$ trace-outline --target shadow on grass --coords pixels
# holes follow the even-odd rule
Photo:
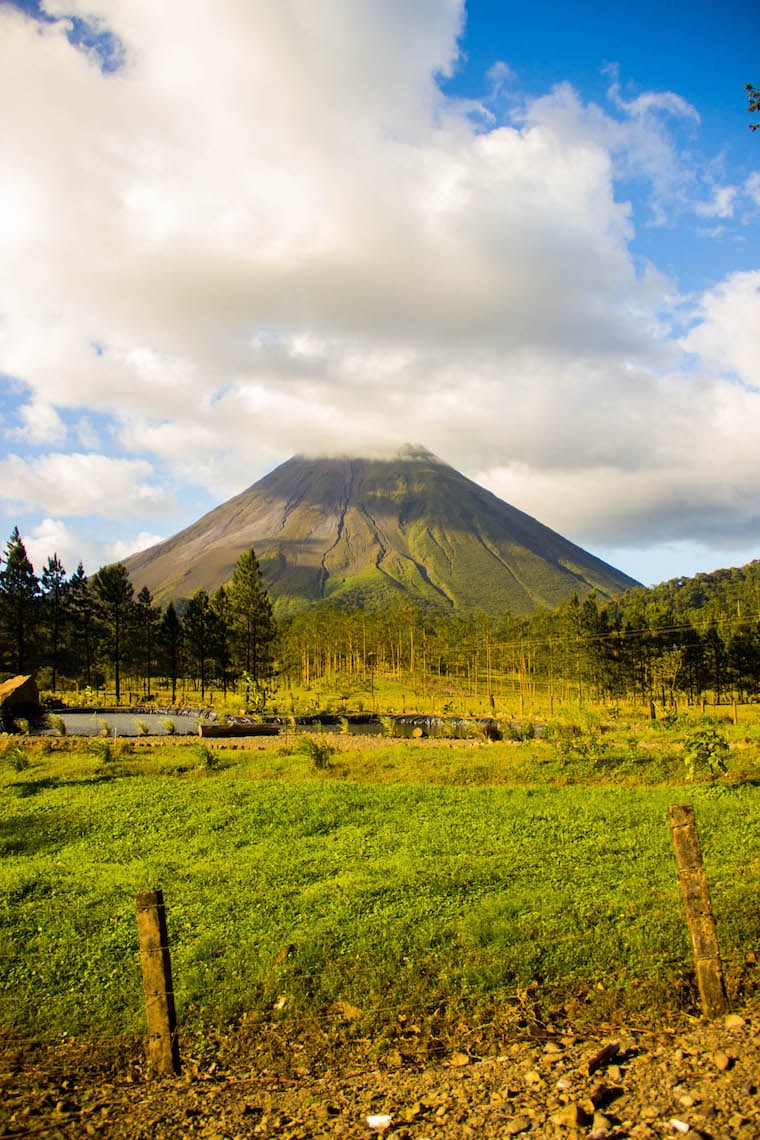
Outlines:
[[[113,772],[108,772],[81,779],[71,779],[56,777],[47,777],[36,780],[18,781],[10,783],[6,786],[13,791],[18,798],[26,798],[37,795],[45,791],[66,787],[89,786],[111,782],[121,773]]]
[[[56,813],[54,817],[38,818],[26,814],[13,816],[0,822],[0,858],[18,856],[31,856],[54,851],[63,847],[76,835],[80,835],[86,826],[78,813],[63,811]]]

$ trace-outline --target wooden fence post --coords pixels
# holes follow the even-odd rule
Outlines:
[[[727,1013],[728,1005],[715,925],[694,814],[694,807],[690,804],[669,806],[668,815],[681,889],[692,946],[695,970],[703,1012],[708,1019]]]
[[[167,1076],[178,1075],[181,1069],[176,1024],[176,1018],[165,910],[162,890],[138,893],[136,900],[138,930],[148,1033],[148,1068],[153,1076]]]

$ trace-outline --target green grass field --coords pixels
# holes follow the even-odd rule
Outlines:
[[[165,895],[180,1025],[188,1032],[274,1018],[293,1029],[316,1019],[340,1032],[383,1038],[384,1028],[405,1019],[423,1029],[437,1019],[461,1025],[501,1025],[538,1008],[591,1016],[694,1008],[690,955],[666,818],[669,803],[694,802],[730,989],[739,995],[753,985],[750,956],[760,942],[760,793],[756,744],[735,734],[727,777],[684,783],[677,733],[651,732],[643,740],[622,729],[602,738],[587,731],[570,748],[560,740],[515,743],[366,741],[337,736],[331,767],[318,770],[288,741],[206,753],[195,744],[167,742],[130,748],[106,763],[73,741],[25,745],[26,768],[8,747],[0,768],[0,1025],[20,1036],[100,1038],[142,1033],[143,1015],[135,916],[135,893],[160,886]]]

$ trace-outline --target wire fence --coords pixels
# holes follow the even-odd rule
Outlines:
[[[222,901],[228,910],[220,928],[218,907],[212,924],[205,928],[203,890],[189,900],[184,878],[169,893],[166,909],[162,898],[146,903],[143,894],[111,884],[75,897],[61,884],[53,897],[50,881],[22,883],[0,912],[0,1006],[6,1043],[35,1040],[58,1044],[77,1036],[134,1047],[140,1040],[168,1040],[170,1051],[177,1043],[177,1027],[204,1016],[234,1020],[248,1014],[275,1020],[293,1016],[318,1018],[325,1026],[362,1027],[403,1020],[411,1027],[420,1019],[445,1018],[458,984],[461,997],[482,1010],[487,1005],[466,984],[467,946],[438,953],[434,937],[427,946],[427,957],[412,953],[407,961],[396,945],[389,959],[397,974],[368,973],[366,960],[361,964],[348,924],[334,944],[309,954],[308,935],[325,942],[337,926],[289,932],[285,916],[290,889],[286,873]],[[571,901],[552,926],[542,922],[538,897],[533,918],[527,901],[522,944],[487,946],[488,923],[480,945],[505,1016],[511,1012],[524,1022],[537,1017],[538,996],[531,984],[519,984],[498,966],[531,949],[530,940],[551,940],[554,961],[577,959],[579,947],[592,946],[593,932],[605,915],[622,927],[628,914],[621,902],[594,895],[574,899],[570,890],[559,899]],[[412,867],[396,865],[390,852],[384,865],[389,888],[403,896],[435,872],[452,898],[465,897],[474,880],[481,898],[508,899],[513,880],[502,849],[496,845],[455,852],[416,851]],[[653,913],[668,915],[669,928],[638,949],[638,975],[680,977],[693,996],[683,918],[674,872],[662,902],[663,881],[651,882]],[[258,932],[251,911],[261,890],[267,890],[280,908],[276,932]],[[392,942],[396,932],[385,928],[383,915],[363,916],[364,946]],[[163,912],[164,925],[145,942],[138,920],[141,907]],[[163,1006],[176,1002],[175,1022],[161,1030],[151,1028],[151,1001]],[[565,886],[566,870],[542,866],[535,891]],[[741,978],[746,949],[734,941],[726,963],[731,977]],[[644,895],[635,900],[643,937],[652,925]],[[146,981],[146,961],[163,963],[161,977]],[[596,982],[591,968],[583,980],[557,979],[570,988]],[[441,920],[436,939],[447,937],[446,921]],[[625,892],[625,866],[619,882]],[[208,883],[207,896],[218,888]],[[431,928],[438,916],[429,914]]]

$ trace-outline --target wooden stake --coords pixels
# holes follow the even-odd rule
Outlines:
[[[148,1068],[152,1075],[160,1077],[178,1075],[181,1068],[176,1027],[176,1017],[165,911],[162,890],[142,892],[137,895],[137,920],[148,1032]]]
[[[726,1013],[728,1005],[715,925],[694,814],[694,807],[690,804],[669,806],[668,815],[681,889],[692,946],[695,970],[704,1016],[714,1018]]]

